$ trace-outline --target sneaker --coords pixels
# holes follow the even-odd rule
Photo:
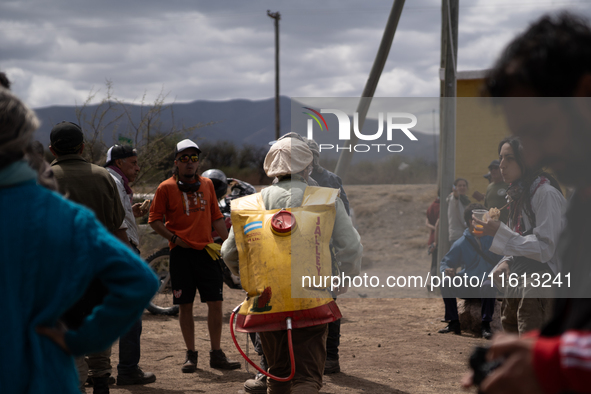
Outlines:
[[[210,367],[212,368],[228,370],[238,369],[241,368],[241,363],[228,360],[226,356],[222,350],[218,349],[219,350],[210,350]]]
[[[181,369],[183,373],[192,373],[196,371],[197,369],[198,356],[198,352],[196,351],[187,350],[186,353],[186,359]]]
[[[482,338],[489,340],[492,339],[493,335],[492,330],[490,326],[490,322],[485,322],[483,321],[481,325],[481,332]]]
[[[337,359],[326,359],[324,369],[324,375],[332,374],[341,372],[340,371],[340,367],[339,360]]]
[[[247,380],[244,384],[244,389],[246,393],[253,394],[267,394],[267,376],[259,372],[254,379]]]
[[[438,331],[438,333],[440,333],[444,334],[452,332],[456,335],[461,335],[461,328],[459,320],[453,320],[449,322],[448,326]]]
[[[152,383],[156,381],[156,377],[153,373],[149,372],[145,372],[140,369],[142,368],[136,367],[136,369],[131,373],[122,374],[118,374],[117,379],[117,386],[128,385],[139,385]]]

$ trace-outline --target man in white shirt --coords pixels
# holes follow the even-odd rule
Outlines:
[[[107,151],[107,161],[105,166],[116,183],[120,198],[125,211],[125,218],[122,227],[126,226],[126,233],[130,247],[139,255],[139,235],[138,228],[135,218],[143,216],[149,211],[147,207],[142,209],[140,203],[133,204],[133,193],[128,183],[135,181],[140,169],[138,162],[137,151],[129,146],[114,145]],[[120,337],[119,348],[119,357],[117,385],[126,385],[145,384],[154,382],[156,378],[153,373],[142,371],[138,365],[140,357],[140,340],[142,328],[142,322],[141,317],[124,336]]]

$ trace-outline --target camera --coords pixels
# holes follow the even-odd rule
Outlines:
[[[474,349],[469,359],[469,364],[474,373],[473,374],[473,385],[479,387],[482,382],[488,375],[502,364],[503,360],[499,359],[491,361],[486,361],[486,355],[489,349],[486,347],[481,347],[477,346]]]

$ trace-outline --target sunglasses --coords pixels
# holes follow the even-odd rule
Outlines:
[[[196,162],[199,160],[199,156],[195,154],[196,155],[183,155],[176,159],[182,163],[187,163],[191,160],[192,162]]]

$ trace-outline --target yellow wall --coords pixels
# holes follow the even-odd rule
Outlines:
[[[501,113],[488,105],[488,101],[480,97],[480,87],[483,81],[482,79],[457,79],[457,113],[456,136],[456,154],[455,171],[456,177],[466,178],[469,183],[469,196],[473,202],[477,202],[471,196],[474,191],[485,193],[488,181],[482,176],[488,172],[488,166],[492,160],[498,159],[498,145],[501,140],[510,134]]]

